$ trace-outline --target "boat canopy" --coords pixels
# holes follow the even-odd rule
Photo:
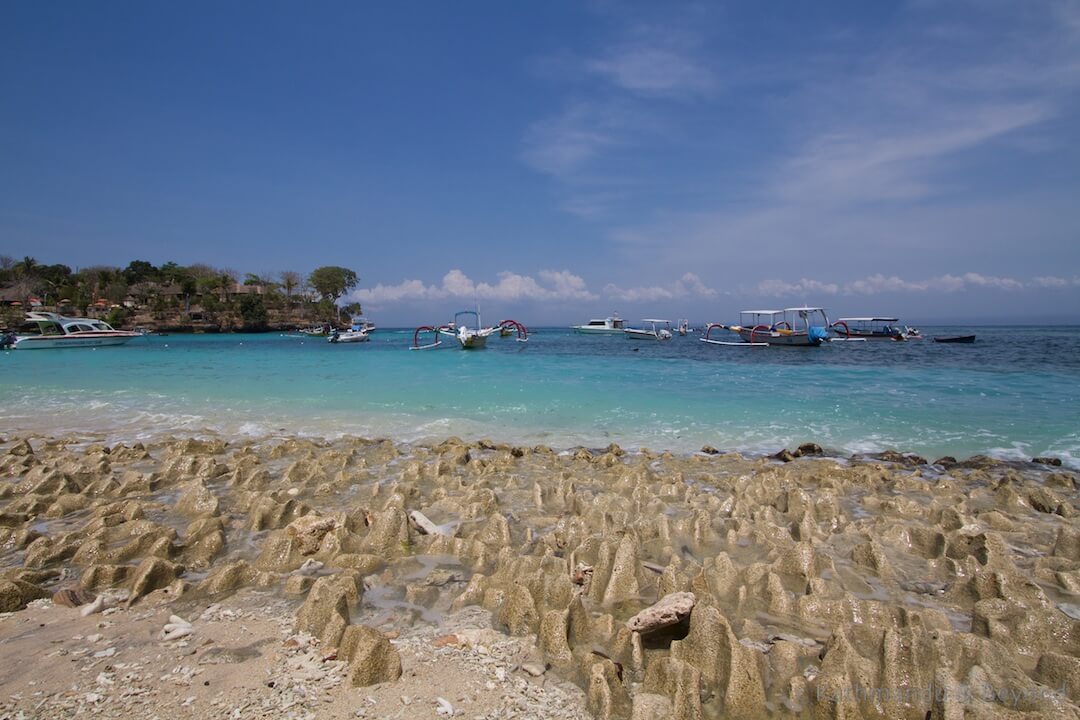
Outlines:
[[[781,314],[785,311],[781,310],[744,310],[739,312],[742,314],[765,315],[776,315]]]
[[[785,308],[783,312],[823,312],[825,308],[817,307],[794,307],[790,308]]]
[[[642,322],[649,323],[670,323],[670,320],[658,319],[642,319]]]

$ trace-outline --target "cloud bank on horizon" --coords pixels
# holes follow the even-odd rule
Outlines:
[[[1080,315],[1080,0],[978,3],[967,0],[905,0],[852,4],[645,3],[614,0],[577,4],[493,7],[472,15],[448,3],[261,7],[256,25],[241,6],[130,4],[109,15],[76,1],[14,4],[0,28],[0,86],[7,100],[0,107],[0,253],[84,266],[133,260],[201,262],[261,273],[339,263],[356,269],[364,283],[352,298],[402,324],[461,301],[507,304],[542,322],[621,309],[715,318],[764,298],[931,317]]]

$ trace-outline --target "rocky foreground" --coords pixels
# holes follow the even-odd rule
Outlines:
[[[893,453],[873,458],[826,458],[815,445],[763,460],[705,450],[689,457],[609,449],[571,452],[451,440],[429,448],[358,439],[328,442],[293,439],[246,443],[190,439],[112,447],[69,439],[15,438],[0,446],[0,717],[381,717],[702,718],[780,716],[824,718],[1072,718],[1080,716],[1080,531],[1075,475],[1048,464],[1004,464],[988,459],[926,461]]]

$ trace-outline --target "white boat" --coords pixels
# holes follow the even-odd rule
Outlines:
[[[706,337],[701,340],[711,344],[723,345],[740,344],[750,346],[792,346],[815,347],[829,339],[829,322],[824,309],[815,307],[797,307],[780,310],[746,310],[740,312],[740,323],[731,325],[710,322],[707,328]],[[738,334],[743,343],[732,343],[711,339],[710,334],[715,327]]]
[[[371,321],[365,317],[359,316],[352,319],[352,328],[354,331],[359,329],[369,334],[376,330],[376,325]]]
[[[624,329],[624,322],[616,313],[613,316],[602,319],[592,319],[586,325],[571,326],[576,333],[591,334],[623,334]]]
[[[327,342],[332,344],[355,343],[370,341],[370,336],[364,330],[355,330],[339,331],[335,329],[327,338]]]
[[[442,345],[442,337],[453,337],[464,350],[485,348],[487,339],[491,334],[500,333],[505,329],[512,329],[518,333],[517,342],[524,342],[528,341],[527,328],[513,320],[505,320],[493,327],[482,327],[479,310],[466,310],[456,313],[452,322],[439,326],[420,326],[414,332],[414,341],[410,349],[416,350],[437,348]],[[420,345],[420,337],[427,333],[432,333],[434,337],[431,343]],[[462,322],[462,318],[474,318],[474,325],[470,326],[468,322]]]
[[[851,318],[840,318],[829,327],[833,335],[832,340],[880,340],[903,341],[909,338],[919,338],[918,331],[898,325],[898,318],[892,317],[855,317]]]
[[[657,319],[643,319],[641,322],[648,325],[648,329],[644,328],[627,328],[623,331],[627,339],[649,340],[658,341],[669,340],[673,337],[670,327],[671,323],[667,320]]]
[[[27,313],[25,323],[16,331],[13,347],[20,350],[29,349],[43,349],[114,346],[124,344],[141,335],[137,332],[116,330],[107,323],[97,319],[67,317],[55,313],[34,311]]]

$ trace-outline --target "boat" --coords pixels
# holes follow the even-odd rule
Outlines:
[[[909,338],[910,328],[901,328],[898,324],[898,318],[892,317],[853,317],[839,319],[830,326],[830,330],[833,334],[832,340],[880,340],[903,341]]]
[[[18,350],[116,346],[122,345],[141,335],[137,332],[116,330],[104,321],[90,318],[67,317],[51,312],[34,311],[27,313],[25,321],[16,332],[13,347]]]
[[[507,328],[512,328],[517,334],[517,342],[527,342],[528,334],[525,326],[513,320],[504,320],[494,327],[482,327],[479,310],[464,310],[456,313],[452,322],[438,326],[425,325],[415,329],[413,343],[410,349],[418,350],[439,348],[443,343],[442,338],[447,337],[454,338],[462,349],[467,350],[484,348],[488,337]],[[431,342],[421,345],[421,338],[429,333],[433,336]],[[471,318],[472,324],[468,322]]]
[[[641,328],[625,328],[624,332],[626,339],[649,340],[658,341],[669,340],[673,337],[670,327],[671,323],[667,320],[657,319],[642,319],[642,323],[649,325],[649,329]]]
[[[827,314],[823,308],[803,306],[778,310],[745,310],[740,312],[740,322],[736,324],[711,323],[707,326],[706,335],[702,340],[711,344],[724,345],[741,344],[715,340],[710,337],[712,329],[721,329],[737,334],[747,346],[790,346],[817,347],[829,339]]]
[[[329,334],[332,329],[328,323],[321,325],[298,329],[298,331],[301,335],[308,336],[324,336]]]
[[[623,334],[624,329],[624,322],[616,313],[611,316],[603,319],[592,319],[586,325],[571,326],[576,333],[591,334],[607,334],[614,335]]]
[[[356,343],[370,341],[370,336],[364,328],[355,322],[348,331],[339,331],[335,327],[327,338],[327,342],[334,344],[349,343]]]
[[[976,336],[974,335],[964,335],[960,336],[937,336],[933,337],[933,342],[938,343],[967,344],[971,344],[975,342]]]
[[[351,323],[353,330],[359,329],[369,334],[376,330],[376,324],[363,316],[358,316],[353,318]]]

